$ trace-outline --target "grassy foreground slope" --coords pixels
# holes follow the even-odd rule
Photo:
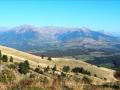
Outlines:
[[[34,68],[39,65],[43,67],[45,67],[49,65],[50,66],[54,66],[55,64],[60,71],[64,65],[69,65],[71,68],[76,67],[82,67],[86,70],[90,72],[91,72],[92,77],[93,76],[95,75],[99,78],[102,79],[106,79],[108,81],[116,81],[116,80],[113,75],[114,71],[114,70],[109,69],[101,67],[98,67],[94,65],[89,64],[79,60],[74,60],[62,58],[52,58],[52,60],[46,60],[49,58],[45,57],[44,59],[40,59],[42,58],[31,54],[30,54],[20,51],[18,51],[18,50],[3,46],[0,46],[0,50],[4,53],[8,55],[13,56],[15,61],[18,62],[20,62],[24,60],[28,60],[31,66]]]

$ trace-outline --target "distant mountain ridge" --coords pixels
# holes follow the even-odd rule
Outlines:
[[[43,27],[41,28],[30,25],[23,25],[21,26],[15,27],[10,29],[3,32],[0,32],[0,44],[4,45],[21,50],[26,51],[32,51],[47,50],[66,49],[79,48],[83,46],[86,47],[95,47],[93,46],[102,47],[113,46],[114,43],[117,43],[117,45],[120,41],[118,37],[111,36],[97,31],[94,31],[90,29],[84,27],[82,28],[74,28],[56,27]]]

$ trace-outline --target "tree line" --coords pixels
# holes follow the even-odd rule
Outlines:
[[[6,54],[2,54],[1,49],[0,52],[0,62],[9,62],[7,61],[13,62],[13,57],[12,56],[8,57]]]

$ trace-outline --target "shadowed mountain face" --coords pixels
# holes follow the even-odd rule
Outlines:
[[[107,35],[103,33],[95,31],[93,31],[87,28],[73,28],[55,27],[45,27],[41,28],[35,27],[28,25],[24,25],[22,26],[21,26],[9,29],[4,31],[5,32],[0,32],[0,44],[4,45],[21,50],[26,51],[38,51],[55,50],[66,50],[71,49],[84,47],[89,48],[101,48],[110,47],[119,48],[115,46],[117,44],[118,46],[119,42],[119,39],[116,37]]]

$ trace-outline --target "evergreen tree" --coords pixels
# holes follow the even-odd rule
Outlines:
[[[27,59],[25,62],[24,60],[24,63],[29,70],[30,68],[29,63]]]
[[[27,74],[29,71],[30,66],[29,68],[29,63],[26,59],[26,61],[19,63],[19,67],[18,71],[22,74]]]
[[[3,55],[2,57],[2,61],[5,62],[9,61],[8,60],[8,56],[7,55]]]

